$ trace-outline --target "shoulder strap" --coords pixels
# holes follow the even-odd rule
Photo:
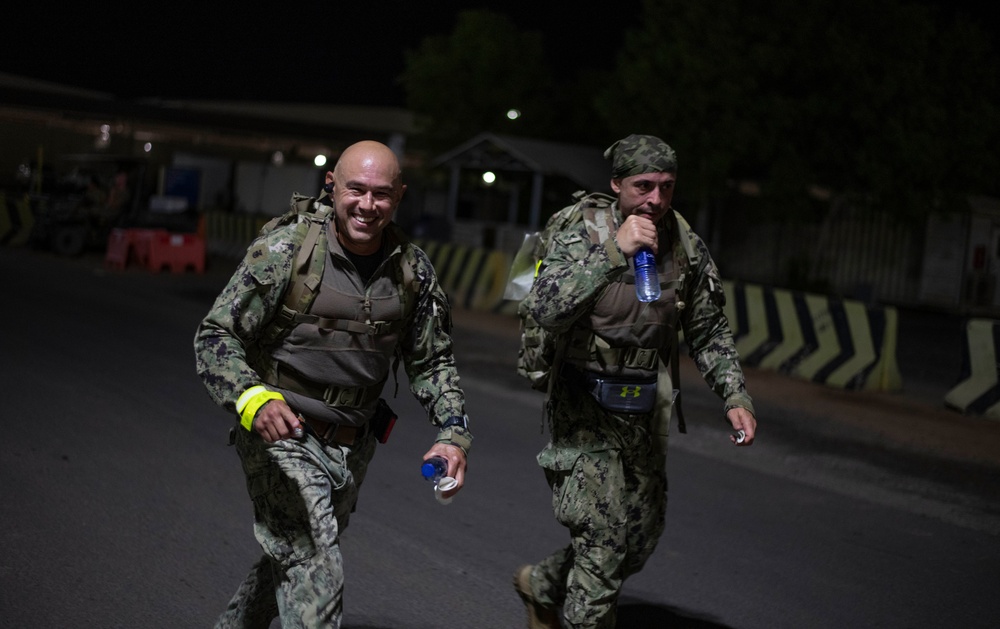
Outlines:
[[[321,256],[314,256],[319,240],[327,226],[328,217],[332,212],[332,207],[318,204],[316,212],[305,214],[310,223],[306,236],[299,248],[292,270],[292,282],[286,294],[285,304],[295,310],[303,310],[303,300],[306,296],[306,291],[315,292],[321,280],[325,259]]]
[[[673,223],[676,228],[676,236],[680,245],[680,249],[684,254],[684,260],[676,253],[678,248],[674,247],[675,255],[674,259],[675,273],[680,274],[689,272],[690,268],[697,265],[698,255],[692,240],[690,227],[686,220],[677,212],[671,208],[670,213]],[[678,326],[675,324],[673,344],[669,365],[673,392],[669,392],[672,396],[674,391],[677,391],[673,401],[676,410],[679,433],[686,433],[686,424],[683,413],[679,366],[679,335]],[[677,308],[683,308],[684,304],[679,299]],[[682,270],[682,265],[686,266],[687,270]]]
[[[585,198],[581,203],[582,216],[592,243],[601,244],[613,237],[615,230],[614,217],[612,206],[614,199],[600,193],[595,193]]]

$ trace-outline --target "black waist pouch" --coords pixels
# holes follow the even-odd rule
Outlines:
[[[656,398],[657,380],[655,376],[650,379],[644,379],[632,377],[613,377],[590,373],[585,374],[587,389],[602,408],[611,412],[633,414],[643,414],[651,412],[655,406]]]

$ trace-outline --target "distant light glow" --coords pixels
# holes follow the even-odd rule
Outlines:
[[[283,152],[279,150],[274,152],[271,157],[271,163],[275,166],[279,167],[283,165],[284,161],[284,157]]]
[[[487,186],[492,185],[496,180],[496,174],[490,171],[487,171],[482,174],[482,180]]]
[[[151,152],[152,148],[152,143],[150,142],[146,142],[143,146],[143,150],[147,153]]]
[[[325,165],[327,161],[327,157],[322,154],[317,154],[314,159],[314,163],[317,167],[321,167]]]
[[[513,120],[517,119],[521,116],[521,112],[516,108],[512,108],[507,111],[507,115],[508,119]]]
[[[95,147],[98,149],[106,148],[110,143],[110,135],[111,129],[109,124],[102,124],[99,128],[99,134],[95,141]]]

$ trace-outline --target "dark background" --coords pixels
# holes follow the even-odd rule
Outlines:
[[[496,2],[457,1],[348,3],[327,1],[268,3],[264,7],[233,3],[175,2],[159,4],[115,2],[77,6],[54,2],[17,3],[0,22],[0,39],[3,43],[0,71],[107,93],[123,98],[247,100],[405,106],[405,95],[395,80],[404,68],[404,51],[415,49],[425,37],[449,35],[461,10],[486,9],[509,16],[520,29],[541,32],[549,62],[559,74],[578,72],[582,68],[612,69],[626,29],[639,26],[642,0],[577,4],[523,0]],[[981,26],[995,34],[998,21],[991,3],[984,0],[924,0],[917,3],[936,7],[944,17],[960,12],[973,16]]]

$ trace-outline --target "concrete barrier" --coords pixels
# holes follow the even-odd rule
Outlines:
[[[898,324],[896,309],[889,307],[870,307],[861,302],[740,283],[724,283],[727,302],[725,309],[743,365],[770,370],[835,387],[854,390],[896,391],[901,389],[902,381],[896,360]]]
[[[1000,420],[1000,378],[998,378],[998,356],[1000,356],[1000,321],[989,319],[970,319],[966,325],[966,342],[963,350],[962,371],[959,383],[945,395],[945,405],[959,412],[978,415],[995,420]]]
[[[839,388],[862,390],[895,391],[901,389],[902,383],[896,360],[897,314],[895,308],[867,306],[861,302],[738,283],[723,283],[727,299],[726,312],[742,362],[746,365],[770,370]],[[427,253],[436,270],[440,283],[455,306],[515,315],[517,302],[502,299],[513,254],[506,252],[420,239],[413,241]],[[209,252],[223,244],[240,256],[267,218],[229,214],[206,219]]]
[[[512,258],[510,254],[499,251],[431,241],[413,240],[417,245],[427,253],[434,267],[441,285],[448,294],[451,302],[464,308],[491,311],[496,309],[503,301],[503,295]]]
[[[0,245],[19,246],[27,244],[31,236],[35,220],[28,195],[9,196],[0,190]]]
[[[205,242],[205,247],[208,254],[240,259],[249,245],[257,235],[262,227],[272,217],[243,213],[221,212],[206,212],[204,216]]]

